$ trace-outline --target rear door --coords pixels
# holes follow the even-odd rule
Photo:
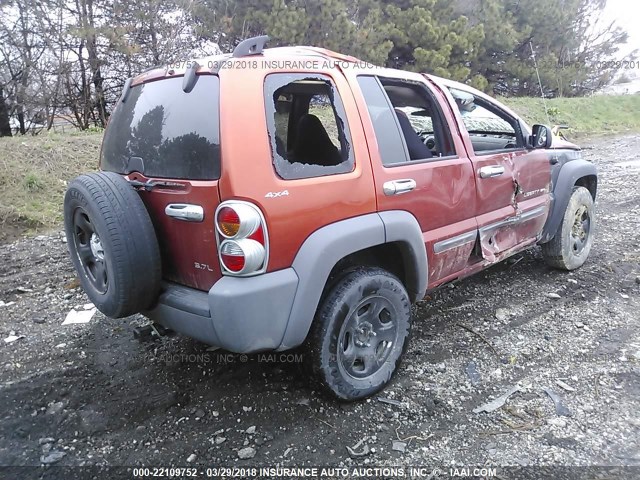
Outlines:
[[[217,253],[214,226],[214,212],[219,203],[218,180],[220,176],[219,107],[219,77],[212,75],[199,75],[196,84],[188,94],[182,90],[183,77],[166,78],[133,86],[115,108],[105,134],[101,155],[101,169],[122,174],[138,189],[152,219],[161,248],[163,265],[163,277],[168,280],[202,290],[208,290],[221,275]]]
[[[415,216],[422,230],[429,263],[429,288],[454,277],[470,264],[477,235],[475,212],[476,197],[472,166],[468,158],[457,154],[465,151],[457,134],[450,135],[451,114],[439,108],[444,100],[440,92],[433,88],[418,75],[406,74],[398,75],[388,71],[389,76],[375,76],[361,75],[357,77],[368,117],[363,119],[366,129],[376,132],[368,138],[376,187],[376,197],[379,211],[396,210],[408,211]]]

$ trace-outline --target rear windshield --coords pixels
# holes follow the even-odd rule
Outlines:
[[[182,89],[183,78],[179,77],[151,82],[133,87],[124,103],[119,102],[113,113],[104,137],[101,164],[103,170],[126,174],[137,171],[149,177],[202,180],[218,179],[220,174],[219,121],[219,80],[218,76],[202,75],[190,93],[185,93]]]

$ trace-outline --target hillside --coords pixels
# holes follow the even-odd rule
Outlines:
[[[62,222],[62,204],[67,181],[84,172],[96,169],[102,135],[94,133],[90,134],[79,133],[66,135],[52,134],[6,138],[0,138],[0,223],[0,241],[11,238],[24,231],[38,232],[60,226]]]
[[[570,127],[566,134],[569,139],[576,140],[589,136],[632,133],[640,131],[640,95],[623,95],[617,96],[597,95],[597,96],[578,98],[559,98],[547,100],[546,103],[550,119],[550,123],[545,115],[543,100],[539,98],[522,98],[500,99],[518,113],[530,124],[539,123],[563,124]]]

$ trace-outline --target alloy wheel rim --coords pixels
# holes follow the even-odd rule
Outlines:
[[[81,208],[77,208],[74,213],[73,218],[73,238],[75,249],[84,273],[95,290],[102,294],[106,293],[108,286],[108,273],[105,258],[105,252],[99,236],[88,214]]]
[[[574,215],[574,221],[571,230],[571,247],[574,254],[579,255],[585,248],[588,240],[591,227],[591,220],[588,206],[582,205],[576,211]]]
[[[398,324],[396,320],[396,310],[388,299],[378,295],[370,295],[361,300],[355,308],[351,309],[340,331],[337,351],[339,364],[346,373],[354,378],[361,379],[369,377],[379,371],[388,359],[398,336]]]

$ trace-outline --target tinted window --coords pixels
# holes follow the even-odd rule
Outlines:
[[[203,180],[220,178],[219,119],[219,77],[202,75],[190,93],[182,92],[183,77],[179,77],[151,82],[133,87],[129,93],[125,103],[119,102],[110,120],[104,139],[101,163],[102,170],[126,173],[136,170],[149,177]]]
[[[295,179],[322,176],[349,172],[353,170],[354,163],[349,131],[343,106],[338,93],[329,77],[315,74],[273,74],[268,76],[265,82],[265,103],[269,135],[273,156],[274,169],[282,179]]]
[[[444,120],[438,101],[423,83],[380,77],[379,80],[392,107],[407,148],[410,160],[415,161],[444,157],[456,154],[448,126]]]
[[[385,165],[400,163],[407,161],[405,149],[396,121],[395,115],[382,88],[375,77],[367,76],[359,76],[358,80],[361,90],[366,102],[368,111],[375,131],[378,147],[382,162]]]

